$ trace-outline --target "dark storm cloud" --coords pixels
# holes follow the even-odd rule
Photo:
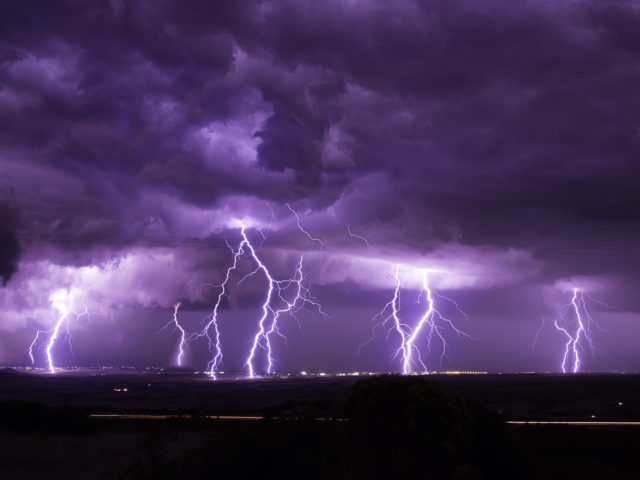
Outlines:
[[[640,205],[634,179],[639,148],[638,39],[639,12],[633,2],[529,2],[515,6],[497,2],[407,2],[396,6],[381,2],[235,2],[155,3],[106,2],[32,2],[27,6],[4,4],[0,29],[3,33],[1,80],[6,104],[1,117],[4,144],[81,180],[104,216],[127,222],[120,211],[133,205],[141,191],[163,191],[196,205],[216,205],[228,194],[247,194],[269,199],[283,198],[265,172],[292,172],[294,177],[274,183],[310,200],[322,191],[319,209],[335,201],[344,187],[363,174],[383,171],[397,206],[419,225],[431,224],[429,230],[414,229],[410,237],[528,246],[558,232],[558,241],[601,223],[625,235],[637,236],[636,213]],[[226,152],[194,147],[193,132],[214,122],[227,122],[252,109],[261,109],[265,118],[248,133],[256,138],[256,166],[221,168]]]
[[[251,88],[261,93],[268,118],[252,134],[259,138],[257,160],[265,170],[294,172],[298,195],[313,196],[336,166],[323,159],[331,127],[345,138],[344,153],[353,163],[343,163],[339,189],[364,172],[383,171],[396,188],[398,203],[408,207],[419,225],[429,216],[445,240],[454,222],[462,239],[473,243],[538,241],[550,228],[580,228],[583,223],[600,220],[635,235],[637,227],[624,224],[640,207],[633,180],[638,149],[638,67],[637,9],[632,2],[530,2],[517,6],[494,2],[409,2],[393,6],[380,2],[322,2],[193,3],[187,8],[176,3],[48,2],[26,6],[4,5],[3,84],[16,109],[4,111],[5,142],[46,150],[55,166],[82,178],[100,196],[111,197],[99,183],[136,175],[138,180],[114,195],[132,201],[138,189],[162,189],[201,205],[212,205],[227,193],[250,193],[267,198],[275,196],[264,184],[216,167],[216,154],[191,149],[189,129],[233,118]],[[64,70],[44,76],[36,69],[15,73],[20,60],[49,58],[41,69]],[[253,65],[247,74],[237,74],[238,49],[243,49]],[[540,221],[550,211],[558,220]]]
[[[17,220],[16,215],[8,205],[0,203],[0,276],[4,287],[17,270],[21,249],[16,233]]]
[[[343,130],[355,140],[352,149],[360,170],[386,169],[391,181],[406,188],[401,202],[412,207],[427,205],[426,212],[455,219],[465,237],[473,243],[527,241],[518,236],[533,236],[535,241],[567,223],[573,230],[595,219],[621,229],[622,233],[637,235],[637,225],[625,225],[623,220],[636,220],[638,205],[635,183],[640,137],[638,133],[638,71],[637,42],[638,11],[632,2],[603,3],[599,2],[529,2],[518,7],[500,2],[427,2],[389,7],[382,3],[364,2],[353,8],[343,2],[315,5],[288,4],[281,8],[271,4],[254,47],[291,69],[306,65],[321,67],[345,78],[352,87],[370,91],[369,103],[363,106],[347,94],[341,107]],[[300,169],[313,156],[305,155],[299,158]],[[540,221],[545,212],[560,218]],[[407,117],[404,123],[397,117],[401,111]]]

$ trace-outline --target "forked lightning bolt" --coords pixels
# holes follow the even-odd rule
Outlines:
[[[456,311],[467,319],[466,315],[453,300],[438,294],[429,287],[427,270],[420,270],[422,282],[419,298],[420,304],[422,296],[426,299],[424,312],[413,325],[401,319],[400,312],[401,308],[400,297],[402,284],[400,275],[402,265],[398,264],[395,270],[395,287],[393,297],[374,318],[375,325],[372,338],[363,345],[371,342],[375,336],[375,329],[381,326],[387,328],[387,339],[394,329],[400,340],[400,346],[396,349],[394,357],[402,356],[402,373],[407,374],[413,373],[418,366],[425,372],[429,371],[422,358],[421,351],[417,344],[421,336],[426,336],[428,353],[431,349],[433,338],[437,337],[441,344],[441,352],[440,359],[441,365],[447,355],[447,348],[446,331],[450,330],[457,335],[472,339],[469,335],[456,327],[453,321],[438,310],[436,304],[435,297],[445,300],[453,305]],[[391,327],[387,326],[392,323]]]
[[[594,345],[592,338],[590,325],[592,321],[586,305],[585,294],[577,288],[574,288],[572,297],[570,303],[564,306],[561,312],[560,321],[555,320],[554,325],[556,329],[564,334],[567,339],[561,365],[561,369],[564,374],[568,371],[575,373],[580,372],[581,362],[580,354],[584,347],[583,343],[587,342],[588,346],[593,349]],[[567,319],[569,310],[574,320],[575,328],[571,328]]]
[[[327,317],[329,316],[323,311],[319,300],[312,295],[308,287],[303,284],[303,274],[302,270],[303,262],[303,256],[301,256],[297,265],[294,278],[280,281],[275,281],[275,291],[282,305],[279,309],[270,308],[272,316],[271,325],[262,337],[267,355],[267,374],[273,374],[275,362],[272,354],[273,348],[271,342],[271,336],[275,334],[284,339],[286,344],[286,338],[281,332],[279,322],[283,315],[290,314],[301,326],[300,322],[296,316],[296,312],[300,310],[311,312],[305,308],[307,304],[314,307],[322,316]],[[293,289],[293,296],[288,300],[284,297],[291,296],[290,289]]]
[[[236,251],[227,243],[227,246],[233,255],[233,261],[231,266],[227,269],[224,281],[219,285],[220,291],[213,309],[208,321],[201,332],[193,334],[188,338],[189,341],[203,337],[207,338],[210,350],[214,355],[207,365],[207,369],[209,374],[213,379],[217,379],[217,374],[222,365],[223,353],[218,318],[219,310],[223,300],[227,295],[227,289],[232,273],[238,266],[238,259],[243,254],[244,238],[244,226],[242,227],[243,239]]]
[[[257,265],[256,269],[247,276],[251,276],[259,271],[263,272],[268,283],[266,296],[261,308],[262,312],[258,322],[258,327],[253,339],[245,364],[250,378],[254,377],[256,372],[255,363],[258,346],[265,350],[267,363],[266,374],[272,374],[274,369],[273,347],[271,341],[271,337],[274,333],[284,338],[279,328],[279,321],[282,315],[286,313],[295,314],[295,309],[304,308],[305,304],[313,305],[321,314],[325,315],[321,308],[319,301],[311,295],[309,289],[303,285],[302,263],[303,259],[301,255],[294,278],[283,280],[276,280],[258,255],[247,237],[244,228],[242,229],[243,243],[247,247],[249,255]],[[292,285],[296,293],[291,300],[285,300],[286,292]],[[274,296],[284,305],[280,308],[274,308]]]
[[[51,330],[47,331],[43,330],[38,330],[28,349],[28,354],[32,364],[36,363],[35,362],[34,350],[41,335],[49,334],[49,338],[43,346],[45,350],[47,361],[47,365],[50,373],[56,373],[54,354],[54,348],[61,335],[65,335],[71,349],[70,319],[71,311],[65,300],[68,296],[68,292],[64,290],[58,290],[50,295],[49,299],[52,306],[58,313],[58,317],[54,326]],[[76,315],[76,320],[82,316],[90,314],[85,306],[85,311]]]
[[[273,353],[272,337],[274,334],[284,338],[279,326],[279,322],[283,315],[288,314],[295,315],[296,311],[308,304],[314,306],[322,315],[326,315],[322,310],[320,304],[316,298],[312,296],[309,289],[303,285],[302,256],[298,263],[294,278],[283,280],[275,279],[266,265],[257,253],[247,234],[245,226],[241,226],[241,241],[235,250],[229,246],[233,256],[232,265],[227,269],[224,281],[219,285],[220,291],[212,313],[202,331],[188,336],[186,341],[191,341],[205,336],[208,340],[210,347],[214,355],[207,367],[210,375],[215,379],[223,358],[218,319],[218,314],[223,298],[227,296],[229,282],[233,271],[237,269],[239,258],[244,255],[248,256],[256,266],[252,271],[240,279],[238,284],[259,273],[263,274],[267,282],[266,293],[258,321],[257,330],[253,336],[249,352],[244,365],[247,370],[249,377],[254,377],[256,373],[255,363],[259,348],[266,350],[266,373],[273,373],[275,363]],[[286,300],[291,294],[290,290],[296,292],[291,300]],[[282,304],[280,308],[275,307],[276,302]]]

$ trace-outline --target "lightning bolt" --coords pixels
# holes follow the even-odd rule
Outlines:
[[[537,343],[539,339],[540,334],[546,325],[546,321],[545,318],[543,318],[540,326],[537,330],[535,334],[534,339],[531,345],[532,352],[534,349],[535,351],[535,346]]]
[[[299,326],[302,326],[296,315],[297,310],[304,309],[309,312],[305,307],[306,304],[313,305],[322,316],[328,317],[328,315],[324,312],[318,299],[311,295],[309,288],[303,285],[303,274],[302,270],[303,262],[302,254],[296,267],[294,278],[275,282],[277,287],[276,290],[278,298],[282,301],[283,305],[280,309],[272,310],[273,314],[271,326],[263,337],[266,345],[267,355],[267,374],[273,374],[274,360],[272,354],[271,335],[276,334],[286,342],[286,338],[279,329],[279,320],[285,314],[290,314],[297,321]],[[295,293],[291,300],[286,300],[282,293],[291,287],[292,285]]]
[[[70,310],[64,298],[69,296],[69,292],[61,289],[56,291],[50,295],[49,300],[51,305],[58,313],[58,317],[54,326],[51,330],[38,330],[28,349],[28,354],[32,364],[36,363],[35,362],[34,350],[41,335],[49,334],[49,337],[43,346],[45,350],[47,361],[47,365],[50,373],[56,373],[55,362],[53,352],[55,346],[61,335],[64,334],[67,340],[70,349],[72,350],[70,327]],[[86,306],[85,311],[75,316],[77,321],[81,316],[90,314]],[[61,331],[64,325],[64,332]]]
[[[347,225],[347,230],[350,237],[354,238],[363,242],[368,246],[366,247],[371,247],[367,239],[360,235],[356,234],[354,234],[351,230],[350,225]]]
[[[38,330],[36,334],[27,351],[32,365],[36,364],[35,363],[35,359],[33,351],[36,345],[39,338],[40,334],[50,333],[51,332],[40,330]]]
[[[395,329],[401,338],[401,345],[395,353],[394,357],[401,353],[403,358],[407,357],[405,347],[406,343],[407,331],[409,327],[403,324],[400,319],[398,313],[400,309],[400,298],[401,282],[399,276],[399,272],[401,264],[396,265],[394,278],[396,285],[392,299],[384,305],[382,309],[373,319],[374,324],[371,337],[364,343],[360,346],[357,353],[360,354],[362,348],[371,343],[376,338],[376,330],[380,327],[387,328],[387,332],[386,339],[388,340],[392,330]],[[387,325],[393,319],[393,327],[387,327]]]
[[[254,336],[245,364],[250,378],[255,376],[256,369],[254,364],[259,346],[266,351],[267,363],[267,374],[273,373],[274,362],[271,336],[275,334],[286,339],[279,329],[279,320],[285,313],[294,313],[300,304],[310,304],[314,306],[324,315],[318,300],[310,294],[309,289],[302,284],[303,279],[302,268],[303,257],[301,256],[296,268],[295,278],[283,280],[275,280],[267,267],[257,254],[246,234],[246,229],[242,227],[241,232],[242,236],[241,249],[246,247],[248,255],[257,265],[256,269],[242,279],[239,283],[261,271],[267,280],[267,292],[261,308],[262,313],[258,321],[258,328]],[[284,294],[293,284],[295,294],[292,300],[286,301]],[[282,307],[277,309],[273,307],[274,296],[284,303]]]
[[[427,345],[427,352],[431,352],[432,339],[437,338],[441,344],[440,364],[447,356],[448,343],[446,339],[446,330],[451,330],[457,335],[471,339],[471,336],[455,326],[454,321],[443,314],[437,307],[435,297],[442,299],[453,305],[456,310],[468,320],[467,316],[455,301],[437,293],[429,287],[427,270],[420,270],[422,281],[418,300],[419,304],[423,295],[426,299],[424,312],[419,318],[417,322],[412,326],[402,320],[400,316],[401,305],[400,298],[402,283],[400,277],[401,264],[396,265],[394,278],[396,284],[393,297],[374,318],[374,324],[372,338],[361,347],[372,341],[375,336],[375,330],[379,327],[387,328],[387,338],[394,329],[400,337],[400,345],[394,353],[394,357],[402,356],[402,374],[409,374],[414,372],[416,367],[421,367],[423,371],[428,372],[428,368],[423,361],[420,348],[416,344],[421,334],[426,335]],[[392,327],[386,326],[392,322]]]
[[[249,251],[249,255],[255,262],[259,266],[250,275],[256,274],[260,269],[264,274],[268,282],[267,293],[265,300],[262,306],[262,314],[258,323],[258,331],[255,335],[247,358],[244,365],[248,368],[249,377],[253,378],[255,371],[253,361],[256,354],[256,349],[261,339],[265,337],[265,323],[270,312],[274,312],[270,305],[274,287],[276,284],[267,267],[265,266],[257,255],[253,247],[247,238],[244,226],[240,229],[243,239],[241,245],[246,245]],[[271,345],[267,340],[266,345],[269,357],[271,357]]]
[[[581,363],[580,353],[583,348],[583,339],[593,350],[594,346],[591,334],[590,324],[592,320],[586,305],[585,294],[577,288],[574,288],[572,297],[570,303],[564,306],[561,312],[561,317],[560,322],[556,319],[554,323],[555,328],[566,336],[567,340],[561,365],[562,372],[565,373],[569,370],[573,373],[577,373],[580,369]],[[567,318],[567,311],[572,311],[577,327],[573,335],[569,330]],[[572,365],[570,366],[570,360],[572,360]]]
[[[176,363],[181,368],[186,348],[187,340],[187,334],[185,330],[179,322],[177,316],[180,305],[181,307],[181,302],[177,302],[174,306],[173,316],[171,320],[157,333],[159,333],[171,325],[173,325],[173,331],[178,330],[180,333],[180,340],[178,350],[178,354],[176,358]]]
[[[239,257],[243,254],[244,237],[244,226],[242,226],[243,236],[243,240],[235,251],[227,242],[227,246],[232,253],[233,259],[232,265],[227,269],[224,281],[219,285],[220,291],[213,309],[208,321],[201,332],[193,334],[188,338],[189,341],[203,337],[207,338],[210,350],[214,355],[207,365],[207,369],[210,376],[215,380],[222,364],[223,354],[220,331],[218,321],[218,312],[223,300],[227,295],[227,286],[231,277],[232,272],[237,269]]]
[[[233,272],[238,266],[238,261],[241,256],[246,255],[255,263],[256,268],[239,280],[238,285],[255,275],[262,272],[267,282],[266,296],[262,305],[257,330],[253,337],[250,349],[244,365],[248,372],[249,377],[253,378],[256,373],[255,363],[258,347],[266,351],[267,362],[267,374],[273,373],[275,361],[273,354],[272,336],[276,335],[286,340],[279,327],[279,321],[286,313],[295,317],[296,312],[308,305],[314,306],[322,315],[326,316],[318,300],[312,296],[309,288],[303,284],[304,276],[302,270],[302,255],[297,265],[294,278],[283,280],[275,279],[266,265],[257,253],[247,234],[246,227],[241,225],[241,241],[235,250],[228,245],[233,255],[232,265],[227,269],[225,278],[222,284],[218,285],[221,289],[209,321],[201,332],[189,336],[186,341],[190,341],[203,337],[207,338],[214,356],[207,366],[210,375],[215,379],[223,359],[218,320],[218,313],[223,298],[227,296],[227,288]],[[286,300],[287,295],[292,288],[295,294],[291,300]],[[283,305],[280,309],[273,306],[275,300],[279,300]]]
[[[295,217],[298,229],[307,236],[310,240],[319,244],[321,252],[326,247],[326,243],[320,239],[312,236],[308,231],[303,228],[300,218],[297,212],[291,207],[289,203],[285,203],[286,207],[292,212]]]
[[[53,304],[54,308],[56,308],[60,314],[59,318],[55,325],[46,347],[46,352],[48,363],[49,369],[51,373],[55,373],[55,369],[53,357],[52,352],[53,347],[58,337],[59,333],[61,327],[64,322],[68,322],[69,314],[67,307],[62,303],[58,301],[54,301]]]

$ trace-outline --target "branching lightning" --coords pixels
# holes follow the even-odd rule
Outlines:
[[[244,228],[241,229],[243,240],[241,245],[246,246],[249,255],[257,265],[256,269],[247,276],[252,276],[259,271],[263,272],[268,283],[266,296],[261,308],[262,313],[258,322],[258,328],[254,336],[245,364],[249,377],[254,377],[256,372],[255,362],[258,346],[266,351],[267,374],[273,373],[274,366],[273,347],[271,339],[273,334],[285,338],[279,328],[279,321],[283,315],[288,313],[294,315],[297,309],[304,308],[305,303],[314,306],[321,314],[325,315],[321,308],[319,301],[311,295],[310,290],[302,284],[303,279],[302,268],[303,257],[301,256],[296,268],[296,272],[294,278],[283,280],[275,280],[269,270],[259,257],[247,236]],[[285,300],[286,291],[293,286],[295,294],[291,300]],[[280,309],[273,306],[274,297],[280,300],[284,304]],[[241,281],[247,278],[246,275]]]
[[[304,277],[302,272],[303,260],[302,254],[297,265],[294,278],[280,281],[276,281],[276,294],[283,304],[281,308],[274,310],[272,308],[273,316],[270,327],[264,336],[264,340],[267,347],[267,373],[270,374],[274,372],[274,362],[270,337],[275,333],[286,341],[286,337],[281,332],[279,328],[279,321],[283,315],[289,314],[297,321],[299,326],[302,326],[296,315],[297,311],[304,310],[308,312],[306,305],[313,306],[324,318],[329,316],[324,312],[318,299],[311,294],[310,289],[303,284]],[[293,288],[294,294],[290,300],[285,299],[284,294],[289,288]]]
[[[221,289],[212,313],[208,318],[209,320],[201,331],[186,337],[186,341],[191,341],[205,336],[209,342],[210,349],[214,355],[207,367],[209,373],[214,379],[222,364],[223,357],[218,318],[219,311],[222,301],[228,294],[228,287],[233,271],[237,269],[239,258],[246,254],[256,266],[251,272],[243,276],[237,283],[239,285],[249,278],[261,272],[267,281],[266,293],[264,301],[261,307],[261,314],[258,320],[257,330],[253,335],[249,352],[244,364],[250,378],[256,375],[256,361],[259,349],[266,351],[266,373],[271,374],[274,370],[275,362],[273,352],[272,336],[276,335],[286,340],[280,328],[280,321],[284,315],[288,314],[295,318],[295,313],[308,305],[313,306],[320,313],[326,316],[319,302],[311,293],[308,287],[303,284],[304,276],[302,270],[303,257],[301,256],[296,268],[294,277],[290,279],[280,280],[275,279],[266,265],[260,257],[247,235],[245,226],[241,226],[241,241],[236,249],[228,245],[233,257],[232,265],[227,269],[224,281],[217,286]],[[273,305],[277,303],[281,303],[280,308]],[[293,291],[293,298],[288,299]]]
[[[591,324],[593,323],[585,301],[585,294],[577,288],[574,288],[572,297],[570,302],[561,309],[560,321],[555,320],[554,325],[556,329],[564,334],[567,339],[561,365],[561,369],[563,373],[570,371],[573,373],[579,372],[582,363],[580,355],[584,347],[584,341],[592,350],[595,348],[591,333]],[[574,319],[575,328],[572,334],[567,317],[569,311]]]
[[[35,364],[34,350],[36,347],[40,336],[48,334],[49,338],[42,346],[45,350],[47,361],[47,365],[50,373],[56,373],[54,354],[54,348],[61,336],[64,335],[68,343],[70,349],[72,349],[70,327],[70,317],[72,313],[68,304],[65,300],[68,300],[68,291],[60,289],[50,295],[49,300],[53,308],[57,311],[58,315],[55,325],[51,330],[38,330],[28,349],[28,355],[32,364]],[[85,311],[76,315],[76,321],[82,316],[90,314],[85,306]]]
[[[457,312],[461,314],[464,318],[468,318],[455,301],[438,294],[429,287],[427,270],[420,270],[422,280],[418,303],[422,303],[423,295],[426,300],[424,312],[413,326],[402,320],[400,314],[401,306],[400,299],[402,283],[400,276],[401,264],[397,264],[394,277],[396,285],[394,291],[393,297],[374,318],[374,331],[372,337],[363,346],[371,342],[375,336],[375,329],[382,327],[387,329],[387,339],[394,330],[400,337],[400,344],[393,357],[402,356],[402,374],[410,374],[420,368],[427,373],[429,370],[422,358],[421,351],[417,344],[421,334],[426,336],[427,352],[430,352],[434,337],[438,339],[441,344],[440,364],[447,356],[447,344],[446,336],[447,330],[451,330],[457,335],[472,339],[469,335],[455,326],[454,321],[446,316],[436,307],[435,296],[452,304]]]
[[[180,339],[176,361],[177,365],[181,367],[182,363],[185,353],[187,341],[187,334],[185,330],[179,322],[177,317],[179,308],[181,306],[181,302],[177,302],[174,306],[173,316],[171,320],[159,331],[161,331],[168,327],[168,326],[173,325],[173,331],[178,330],[180,333]]]
[[[220,291],[213,309],[208,321],[201,332],[190,335],[188,339],[190,341],[202,337],[206,337],[208,341],[210,351],[214,354],[213,358],[209,361],[207,368],[209,374],[213,379],[217,379],[217,373],[222,365],[223,353],[218,318],[219,309],[222,303],[223,298],[227,297],[227,288],[232,272],[238,267],[238,259],[243,253],[244,237],[244,225],[242,228],[243,240],[235,251],[227,242],[227,246],[233,255],[233,264],[227,269],[224,281],[219,285]]]

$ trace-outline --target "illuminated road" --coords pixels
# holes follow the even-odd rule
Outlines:
[[[89,414],[90,418],[98,419],[131,420],[157,420],[180,419],[197,419],[220,420],[243,421],[257,421],[264,420],[265,416],[249,415],[211,415],[197,416],[185,414]],[[555,421],[533,420],[511,420],[504,422],[509,425],[554,425],[577,426],[600,427],[640,427],[640,421]],[[316,420],[326,421],[326,418],[319,418]],[[344,421],[344,419],[331,419],[333,420]]]
[[[609,426],[618,427],[624,426],[633,427],[640,427],[640,422],[636,421],[550,421],[530,420],[526,421],[522,420],[512,420],[505,423],[512,425],[556,425],[579,426],[587,426],[594,427],[601,426],[605,427]]]
[[[228,415],[211,415],[197,416],[182,414],[177,415],[175,414],[90,414],[89,417],[96,419],[114,419],[131,420],[129,419],[154,420],[181,419],[199,419],[224,420],[230,420],[253,421],[262,420],[266,417],[260,416],[248,416],[244,415],[240,416]]]

